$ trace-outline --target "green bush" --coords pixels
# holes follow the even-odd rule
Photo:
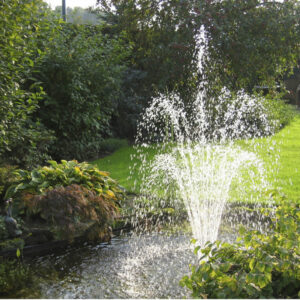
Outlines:
[[[275,216],[272,217],[273,223],[269,232],[266,233],[255,230],[251,231],[247,231],[243,228],[240,229],[240,236],[235,244],[222,243],[218,241],[214,243],[207,243],[204,249],[196,247],[194,252],[202,255],[198,266],[191,266],[192,275],[183,277],[180,284],[189,288],[192,292],[192,296],[196,298],[300,298],[300,210],[297,204],[285,201],[275,209]],[[272,212],[262,211],[269,216]]]
[[[85,162],[79,163],[76,161],[66,161],[62,160],[60,165],[54,161],[49,161],[50,166],[39,167],[31,171],[21,170],[17,171],[16,173],[19,177],[17,181],[7,189],[5,199],[12,197],[14,201],[14,207],[17,208],[20,214],[25,207],[27,196],[42,195],[48,191],[61,186],[65,187],[73,184],[77,184],[95,192],[99,196],[116,201],[122,200],[124,196],[124,193],[120,186],[114,180],[109,177],[107,172],[101,171],[96,167]]]
[[[296,111],[293,106],[289,105],[286,101],[280,98],[280,94],[276,94],[272,96],[267,96],[264,104],[268,113],[268,116],[270,120],[278,120],[277,125],[277,126],[274,131],[278,131],[290,123],[294,118],[296,114]]]
[[[3,199],[4,194],[5,194],[8,187],[16,180],[16,176],[14,172],[16,169],[16,167],[14,166],[7,165],[5,166],[1,166],[0,169],[0,199]],[[1,202],[3,200],[0,200],[0,204]]]
[[[57,142],[51,146],[50,153],[54,159],[74,159],[85,160],[95,156],[99,149],[99,141],[112,135],[110,121],[120,94],[123,73],[126,68],[123,60],[129,53],[128,47],[124,47],[122,39],[117,37],[109,37],[103,34],[100,26],[93,26],[64,24],[59,36],[51,45],[48,52],[36,69],[35,79],[41,82],[46,95],[45,100],[40,104],[40,108],[35,114],[48,129],[54,131],[57,138]]]
[[[99,148],[100,152],[105,153],[111,153],[117,150],[122,147],[128,146],[128,141],[124,139],[112,138],[107,138],[109,139],[105,139],[99,143]]]
[[[53,16],[51,12],[41,0],[32,1],[30,0],[13,0],[9,1],[0,1],[0,49],[0,117],[1,121],[0,126],[0,161],[14,164],[18,164],[23,167],[31,166],[41,159],[41,151],[45,150],[39,146],[48,144],[48,137],[52,134],[32,118],[33,114],[38,108],[40,101],[44,96],[44,92],[41,87],[39,82],[34,82],[28,86],[27,82],[33,75],[33,70],[42,58],[45,53],[48,44],[51,43],[56,34],[59,23]]]
[[[268,136],[272,135],[278,131],[292,120],[295,115],[295,110],[280,98],[280,94],[273,94],[266,97],[260,94],[248,94],[242,90],[238,92],[232,92],[225,88],[220,91],[216,90],[215,93],[210,95],[204,99],[204,108],[206,115],[208,125],[205,130],[204,134],[209,138],[215,138],[222,137],[225,131],[226,136],[235,139],[245,139]]]
[[[53,232],[56,239],[64,239],[73,240],[74,237],[84,235],[89,240],[110,240],[110,232],[108,226],[112,224],[116,216],[118,216],[119,207],[111,196],[108,197],[97,193],[77,184],[73,184],[66,187],[59,187],[49,190],[43,195],[35,195],[27,194],[24,198],[27,214],[35,217],[39,216],[46,223],[48,228]]]

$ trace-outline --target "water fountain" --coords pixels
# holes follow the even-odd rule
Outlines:
[[[142,235],[132,235],[114,238],[111,243],[93,246],[87,245],[74,249],[68,249],[60,255],[51,255],[32,262],[33,268],[37,273],[39,294],[34,294],[34,288],[22,293],[22,297],[66,298],[183,298],[188,292],[179,287],[179,280],[189,272],[188,263],[195,263],[197,259],[190,250],[190,240],[193,236],[202,247],[208,241],[213,241],[217,239],[225,205],[229,198],[245,197],[254,199],[259,190],[265,189],[267,185],[263,175],[263,165],[255,151],[249,151],[236,141],[241,138],[248,139],[272,133],[274,124],[267,119],[261,99],[247,95],[243,91],[234,96],[224,88],[217,99],[211,99],[207,94],[208,83],[204,80],[195,98],[188,103],[184,103],[177,94],[160,95],[152,100],[150,107],[146,109],[138,128],[136,158],[140,163],[138,170],[142,184],[138,187],[140,194],[134,201],[135,215],[131,221],[139,225],[141,221],[161,213],[166,208],[187,214],[192,230],[192,235],[180,233],[171,235],[160,232],[161,228],[153,232],[143,225]],[[205,59],[205,31],[202,27],[198,36],[199,52],[199,71],[204,72],[203,63]],[[131,172],[136,172],[137,165],[133,164]]]
[[[276,124],[268,118],[260,97],[250,96],[242,91],[234,95],[224,87],[218,98],[211,99],[206,92],[210,85],[204,79],[194,99],[187,104],[182,101],[179,96],[173,93],[166,95],[160,95],[152,101],[151,105],[147,108],[139,125],[136,143],[140,163],[139,175],[142,180],[140,191],[146,203],[142,211],[139,198],[138,213],[139,219],[145,218],[151,209],[169,206],[177,210],[183,209],[183,203],[187,213],[194,237],[202,247],[208,241],[214,242],[217,238],[223,211],[235,181],[247,180],[247,184],[240,182],[239,186],[247,190],[246,200],[253,199],[256,191],[266,189],[268,184],[264,177],[263,163],[254,151],[247,151],[237,144],[238,139],[249,139],[271,134]],[[199,37],[199,72],[203,71],[203,63],[206,59],[205,54],[205,30],[201,27]],[[148,201],[152,194],[156,194],[156,200]]]

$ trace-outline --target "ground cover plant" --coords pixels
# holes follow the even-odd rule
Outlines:
[[[109,177],[107,172],[101,171],[97,168],[87,163],[79,163],[76,161],[66,161],[62,160],[60,164],[55,161],[49,161],[49,166],[40,167],[31,171],[21,170],[16,171],[18,175],[18,179],[7,189],[5,196],[6,199],[10,198],[14,198],[15,205],[19,200],[21,207],[24,203],[21,198],[27,195],[42,195],[48,191],[58,187],[66,187],[75,184],[80,185],[95,192],[97,194],[106,198],[110,198],[116,201],[121,200],[123,195],[123,191],[117,183],[116,181]]]
[[[6,191],[5,195],[5,199],[12,199],[11,207],[13,216],[22,219],[19,235],[25,234],[23,237],[27,241],[25,232],[31,232],[31,227],[39,227],[52,233],[46,233],[48,239],[71,239],[86,232],[86,238],[91,239],[110,239],[109,225],[113,222],[115,218],[119,213],[120,204],[124,198],[124,190],[120,187],[116,181],[109,177],[107,172],[101,171],[97,168],[87,163],[79,163],[76,161],[62,161],[60,164],[54,161],[49,161],[49,166],[39,167],[31,171],[23,170],[15,170],[15,180]],[[9,235],[10,239],[14,237]],[[89,229],[93,227],[92,231]]]
[[[298,204],[287,200],[281,199],[281,204],[273,211],[262,210],[268,216],[273,220],[268,232],[262,232],[258,230],[247,231],[245,228],[240,228],[240,235],[235,243],[231,244],[218,242],[213,243],[207,243],[204,248],[196,247],[194,252],[199,256],[199,265],[191,266],[191,275],[183,277],[180,284],[190,289],[194,298],[300,298],[300,209]]]
[[[278,189],[289,198],[299,202],[300,188],[300,172],[297,168],[300,164],[300,153],[299,155],[300,141],[298,135],[300,124],[300,116],[298,113],[294,120],[288,125],[272,137],[252,140],[248,143],[244,141],[238,141],[238,144],[249,150],[254,148],[259,149],[259,155],[265,163],[267,172],[266,176],[272,184],[274,189]],[[119,149],[111,155],[92,162],[102,169],[108,170],[114,178],[115,178],[129,191],[137,193],[139,192],[138,188],[141,184],[138,172],[141,163],[136,159],[137,151],[133,146],[128,146]],[[154,148],[145,148],[144,151],[148,151],[149,158],[154,157],[155,153]],[[278,170],[274,174],[274,165],[278,163]],[[130,175],[130,167],[132,165],[132,172]],[[266,198],[270,197],[266,194]]]
[[[238,141],[239,145],[246,149],[252,150],[255,149],[261,158],[265,165],[266,177],[273,187],[272,189],[276,190],[286,195],[290,199],[294,201],[300,202],[300,175],[299,173],[300,157],[299,151],[300,147],[300,142],[298,135],[300,128],[300,116],[298,112],[291,123],[273,136],[252,141]]]

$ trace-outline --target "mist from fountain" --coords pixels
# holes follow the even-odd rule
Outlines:
[[[244,186],[247,191],[248,195],[244,195],[253,201],[255,193],[267,188],[268,183],[264,177],[264,167],[262,162],[255,151],[247,151],[235,142],[239,139],[250,139],[272,134],[276,125],[275,121],[269,120],[261,97],[247,95],[243,90],[235,95],[224,88],[217,98],[212,99],[207,94],[210,85],[202,74],[203,80],[194,99],[185,104],[177,94],[172,93],[159,96],[153,99],[151,104],[146,110],[138,127],[138,133],[136,139],[138,158],[141,163],[139,173],[142,183],[139,194],[144,195],[145,208],[141,210],[140,199],[137,213],[139,220],[158,207],[171,207],[176,210],[183,209],[183,203],[192,229],[193,236],[202,247],[207,241],[216,241],[225,204],[231,195],[233,183],[239,182],[240,188]],[[206,45],[205,30],[203,26],[197,36],[198,50],[198,70],[203,73],[205,61],[209,59],[206,55]],[[155,200],[149,201],[150,195],[155,195]]]

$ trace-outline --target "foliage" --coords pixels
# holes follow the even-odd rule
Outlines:
[[[0,241],[5,239],[9,237],[6,227],[5,222],[5,217],[0,215]]]
[[[101,27],[95,26],[64,24],[59,36],[52,44],[37,69],[36,80],[40,81],[47,95],[35,115],[47,128],[54,131],[58,141],[49,149],[53,157],[59,159],[87,159],[94,156],[98,152],[99,144],[103,138],[111,136],[110,120],[116,105],[116,100],[119,96],[123,72],[125,68],[123,61],[129,52],[129,48],[124,47],[122,38],[108,37],[101,33]]]
[[[48,191],[60,186],[69,186],[73,184],[77,184],[93,191],[98,195],[107,199],[111,199],[117,202],[123,198],[124,192],[114,180],[109,177],[107,172],[101,171],[98,168],[87,163],[79,163],[76,161],[66,161],[62,160],[61,165],[54,161],[49,161],[50,166],[39,167],[31,171],[21,170],[18,171],[19,179],[12,185],[8,189],[5,196],[6,199],[10,197],[14,198],[14,206],[18,206],[18,212],[20,213],[24,210],[27,198],[31,199],[33,195],[43,195]]]
[[[295,108],[285,102],[287,101],[281,99],[280,94],[271,95],[267,95],[265,101],[264,100],[264,105],[266,108],[270,120],[277,120],[277,126],[275,129],[276,132],[283,128],[284,127],[290,124],[291,121],[295,118],[296,114]]]
[[[128,146],[128,141],[124,139],[112,138],[107,138],[109,139],[105,139],[100,143],[99,144],[99,148],[101,152],[106,153],[111,153],[123,147]]]
[[[0,0],[0,45],[1,49],[0,56],[0,117],[1,121],[0,128],[0,159],[25,166],[36,162],[43,157],[39,156],[44,149],[40,149],[40,144],[47,145],[52,141],[44,138],[52,134],[36,122],[33,122],[31,118],[33,112],[37,110],[40,101],[45,94],[37,81],[30,86],[26,85],[26,80],[31,77],[33,68],[40,60],[46,51],[48,40],[50,44],[54,37],[59,26],[58,22],[52,15],[41,0],[32,1],[28,0],[16,0],[8,1]]]
[[[3,197],[8,187],[12,184],[15,179],[16,175],[15,177],[14,171],[16,170],[16,167],[14,166],[7,165],[5,166],[1,166],[0,169],[0,196],[2,200],[3,198]]]
[[[127,138],[133,140],[136,134],[137,124],[144,107],[149,101],[152,94],[152,87],[144,83],[145,79],[147,75],[146,71],[138,70],[136,66],[130,66],[124,73],[121,94],[117,101],[117,106],[114,112],[112,119],[112,126],[114,135],[123,138]],[[128,65],[132,64],[128,61]]]
[[[192,292],[192,296],[196,298],[295,298],[300,297],[300,268],[299,264],[300,254],[300,212],[299,205],[286,201],[282,201],[281,205],[276,208],[272,219],[273,223],[269,232],[261,232],[256,230],[247,231],[244,227],[240,229],[240,236],[235,244],[222,243],[218,241],[214,243],[207,243],[203,249],[196,247],[194,252],[201,255],[199,266],[191,266],[192,273],[190,277],[186,275],[181,281],[181,285],[189,288]],[[272,217],[272,212],[265,210],[262,212]]]
[[[291,72],[299,59],[299,48],[300,44],[299,35],[299,18],[298,18],[300,6],[298,0],[277,1],[241,0],[239,1],[226,0],[224,1],[195,1],[194,10],[196,14],[196,18],[202,18],[208,32],[209,46],[209,52],[212,59],[212,64],[208,63],[213,70],[212,76],[218,75],[226,86],[231,89],[238,89],[243,88],[249,91],[256,85],[262,85],[275,86],[275,80],[281,78],[285,72]]]
[[[223,131],[226,127],[226,135],[232,139],[241,138],[246,139],[258,137],[262,137],[272,135],[290,122],[295,116],[295,110],[281,99],[279,94],[272,94],[265,97],[260,94],[255,94],[249,95],[242,90],[236,93],[223,88],[218,97],[207,96],[203,101],[203,108],[205,112],[207,125],[204,133],[208,139],[211,135],[214,138],[219,135],[225,135]]]
[[[98,2],[106,14],[107,27],[114,32],[123,32],[132,45],[133,49],[130,62],[131,67],[128,73],[127,83],[130,82],[129,89],[124,91],[132,106],[130,113],[139,106],[145,107],[153,95],[158,92],[177,89],[181,92],[182,96],[188,94],[194,82],[194,78],[195,66],[191,66],[191,62],[194,57],[194,50],[195,42],[193,38],[195,32],[192,27],[180,26],[181,19],[185,19],[186,16],[182,15],[180,10],[181,4],[177,1],[166,1],[134,0],[124,1],[116,0],[112,1],[100,0]],[[131,97],[136,100],[130,101]]]
[[[10,260],[0,257],[0,296],[4,297],[13,293],[27,286],[32,280],[32,275],[30,272],[28,267],[18,259],[10,259]]]
[[[138,96],[147,95],[149,99],[155,91],[161,92],[177,90],[184,99],[188,100],[196,85],[196,81],[202,79],[200,74],[196,77],[198,48],[195,52],[195,36],[199,31],[200,27],[204,25],[207,35],[209,59],[205,61],[206,76],[211,80],[235,90],[245,89],[250,93],[255,85],[261,85],[265,83],[271,86],[275,85],[274,79],[278,79],[286,72],[290,72],[296,64],[299,54],[299,12],[300,6],[298,0],[276,1],[244,0],[235,1],[229,0],[220,1],[208,0],[131,0],[127,1],[117,0],[110,1],[104,0],[97,0],[107,15],[107,21],[115,32],[125,32],[128,39],[133,45],[132,65],[134,69],[142,71],[146,74],[136,91]]]
[[[66,238],[71,239],[89,228],[92,222],[102,230],[97,230],[97,236],[94,235],[96,231],[87,234],[89,239],[104,238],[104,236],[100,236],[108,233],[104,229],[107,224],[111,224],[114,219],[118,214],[118,207],[115,202],[113,197],[104,194],[100,195],[94,191],[88,189],[82,186],[74,184],[64,187],[57,187],[51,190],[47,190],[44,195],[38,195],[34,196],[27,194],[24,198],[27,211],[27,215],[38,215],[50,225],[55,233],[58,239]]]

